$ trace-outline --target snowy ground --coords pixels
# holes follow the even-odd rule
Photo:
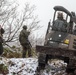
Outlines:
[[[10,64],[9,69],[9,74],[7,75],[10,75],[14,73],[14,74],[21,75],[34,75],[35,73],[36,68],[38,63],[37,64],[37,59],[35,58],[28,58],[24,59],[18,58],[20,59],[13,59],[15,58],[9,60],[12,61],[12,64]]]
[[[36,58],[12,58],[10,59],[4,58],[3,57],[1,61],[0,59],[0,64],[3,63],[6,65],[8,65],[9,72],[10,73],[6,75],[34,75],[37,67],[38,65],[38,59]],[[65,68],[67,65],[67,64],[60,60],[52,60],[54,61],[49,61],[48,64],[49,64],[46,68],[42,73],[42,75],[57,75],[58,73],[61,75],[65,75]],[[62,74],[60,74],[61,72]]]
[[[37,59],[35,58],[14,58],[8,59],[4,58],[6,59],[3,58],[0,62],[0,65],[2,63],[7,65],[9,70],[9,74],[6,75],[34,75],[35,73],[36,68],[38,64],[37,61]]]

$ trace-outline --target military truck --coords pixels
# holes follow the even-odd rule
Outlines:
[[[65,61],[68,65],[67,64],[67,69],[74,70],[76,70],[76,32],[75,27],[76,27],[75,25],[76,21],[76,17],[74,12],[71,12],[67,10],[67,9],[62,6],[55,6],[54,9],[55,10],[52,24],[50,21],[48,24],[47,30],[46,32],[44,46],[37,45],[36,48],[37,53],[39,53],[38,60],[38,67],[37,69],[39,70],[45,68],[46,65],[48,61],[48,59],[59,59],[64,60],[64,63]],[[65,13],[64,14],[65,21],[63,22],[55,22],[57,15],[58,11],[59,12]],[[65,25],[66,23],[66,27]]]

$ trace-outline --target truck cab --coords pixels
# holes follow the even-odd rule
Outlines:
[[[46,34],[44,46],[57,47],[61,48],[65,48],[73,50],[76,50],[76,46],[74,44],[76,43],[74,43],[76,39],[76,34],[74,33],[76,33],[74,29],[75,29],[75,23],[72,19],[73,15],[74,16],[76,15],[74,13],[70,13],[68,10],[61,6],[55,6],[54,8],[55,12],[54,13],[53,21],[51,24],[49,21],[47,30]],[[65,19],[61,20],[58,20],[57,17],[57,13],[60,12],[64,14],[63,17]]]

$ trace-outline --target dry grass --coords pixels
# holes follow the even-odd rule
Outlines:
[[[3,49],[5,50],[4,51],[2,57],[11,58],[22,58],[22,50],[20,50],[20,48],[13,47],[13,48],[11,49],[15,51],[11,51],[8,47]],[[35,49],[33,48],[32,47],[31,52],[33,57],[37,57],[35,56],[37,55]],[[28,57],[28,53],[27,51],[26,57]]]

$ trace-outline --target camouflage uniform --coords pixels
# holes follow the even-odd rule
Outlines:
[[[3,33],[5,32],[3,28],[0,28],[0,56],[3,52],[3,44],[2,46],[3,40]]]
[[[25,26],[23,26],[23,29],[20,33],[19,38],[20,44],[21,44],[23,48],[23,52],[22,56],[23,58],[27,55],[26,54],[28,50],[28,57],[32,56],[31,55],[31,50],[29,42],[28,37],[30,33],[30,32],[27,31],[27,27]]]

